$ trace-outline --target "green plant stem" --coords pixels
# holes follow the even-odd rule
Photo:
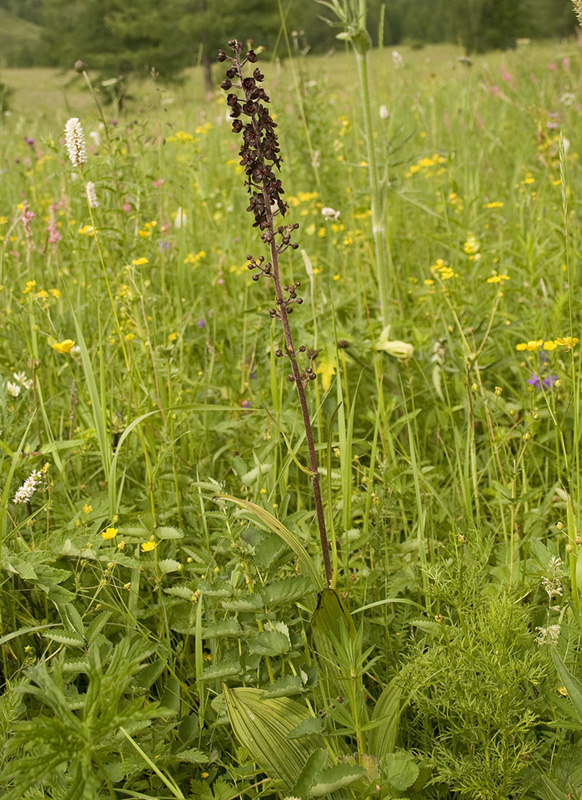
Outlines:
[[[380,297],[383,327],[390,325],[390,287],[387,269],[385,217],[381,198],[375,150],[374,135],[371,110],[367,56],[355,49],[361,88],[364,120],[364,128],[367,152],[368,170],[371,201],[372,227]]]
[[[324,513],[318,473],[318,465],[313,434],[306,397],[304,382],[298,365],[279,273],[278,250],[275,242],[273,217],[270,207],[270,199],[266,188],[264,186],[263,193],[267,215],[268,230],[271,234],[269,243],[272,267],[272,274],[277,300],[277,307],[284,333],[286,352],[291,364],[294,382],[297,390],[307,441],[312,486],[326,579],[329,588],[332,584],[332,573],[329,543],[327,537]]]

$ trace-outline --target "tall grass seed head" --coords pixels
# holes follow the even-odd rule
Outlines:
[[[65,137],[66,145],[70,159],[74,167],[82,169],[83,165],[87,160],[87,154],[83,130],[80,122],[78,118],[72,118],[67,121],[65,128]]]

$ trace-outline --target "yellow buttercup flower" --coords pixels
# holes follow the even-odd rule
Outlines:
[[[141,548],[142,552],[149,552],[155,549],[157,545],[155,542],[150,540],[141,544]]]
[[[61,354],[65,354],[69,352],[76,342],[70,339],[66,339],[61,342],[58,342],[52,345],[52,349]]]
[[[112,539],[117,535],[118,531],[116,528],[112,527],[108,527],[105,531],[103,531],[101,535],[102,535],[103,539],[107,540],[111,540]]]
[[[140,266],[145,265],[149,263],[148,259],[144,257],[139,257],[141,258],[135,259],[131,263],[135,266]]]

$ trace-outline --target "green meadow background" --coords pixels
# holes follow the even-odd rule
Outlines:
[[[318,378],[308,388],[337,589],[345,608],[313,622],[322,572],[299,408],[284,362],[274,356],[282,341],[269,284],[252,282],[245,256],[266,254],[251,218],[223,91],[206,94],[199,70],[189,70],[182,85],[169,87],[152,80],[130,83],[124,109],[95,77],[92,93],[81,75],[42,68],[2,70],[1,81],[10,88],[0,126],[0,443],[1,499],[0,602],[2,789],[5,798],[254,797],[580,798],[582,751],[580,460],[580,243],[581,51],[575,39],[541,44],[522,42],[514,52],[476,56],[469,64],[455,45],[407,47],[376,49],[369,56],[375,148],[380,168],[390,287],[389,327],[381,323],[360,90],[351,52],[261,62],[283,156],[281,177],[299,248],[281,258],[284,283],[299,281],[304,302],[291,316],[296,345],[305,344]],[[70,117],[81,119],[89,154],[82,173],[68,161],[63,131]],[[13,499],[32,474],[33,491],[25,503]],[[94,183],[98,206],[89,210],[84,185]],[[352,620],[342,633],[332,620],[343,612]]]

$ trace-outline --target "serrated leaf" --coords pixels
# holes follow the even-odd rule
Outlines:
[[[223,583],[219,584],[218,583],[212,584],[206,581],[202,580],[198,583],[198,590],[202,593],[210,597],[228,597],[232,595],[232,587]]]
[[[249,642],[248,646],[251,653],[266,656],[277,656],[287,652],[290,648],[290,642],[288,637],[277,631],[265,631],[261,632]]]
[[[234,618],[232,619],[228,619],[207,627],[203,629],[202,636],[206,639],[234,636],[238,635],[241,631],[241,627],[239,622]]]
[[[162,574],[166,574],[170,572],[182,570],[182,564],[174,559],[163,559],[158,562],[159,568]]]
[[[322,719],[318,717],[311,717],[304,720],[287,734],[287,738],[290,739],[298,738],[305,735],[316,734],[322,733],[324,727]]]
[[[382,760],[382,776],[387,781],[398,791],[405,791],[411,787],[419,776],[419,767],[408,753],[401,752],[399,753],[388,753]]]
[[[75,632],[62,630],[53,630],[42,635],[46,638],[64,645],[74,647],[81,648],[85,648],[85,641],[83,637]]]
[[[19,575],[24,580],[34,580],[37,578],[37,574],[32,565],[29,564],[25,561],[15,558],[11,558],[11,561],[2,561],[2,568]]]
[[[419,619],[410,621],[410,624],[425,632],[435,636],[441,636],[443,631],[443,623],[434,622],[429,620]]]
[[[93,643],[99,635],[107,623],[111,615],[111,611],[104,611],[99,614],[91,623],[88,628],[86,634],[86,638],[89,645]]]
[[[304,599],[310,592],[314,592],[315,588],[309,578],[304,576],[296,576],[277,581],[267,585],[262,591],[266,603],[273,604],[289,602],[299,599]]]
[[[200,680],[208,680],[226,677],[239,674],[241,670],[240,660],[225,660],[203,670]]]
[[[366,775],[366,770],[362,767],[358,765],[352,765],[341,763],[334,766],[316,773],[310,792],[313,797],[320,797],[333,792],[358,780]]]
[[[311,754],[306,763],[296,783],[291,792],[291,797],[302,798],[306,798],[310,796],[310,788],[314,780],[316,774],[320,772],[325,766],[327,759],[327,750],[320,748]]]
[[[183,585],[184,586],[174,586],[164,589],[164,593],[173,596],[189,601],[191,601],[195,593],[192,589],[187,586]]]
[[[272,697],[284,697],[300,693],[304,690],[302,682],[299,676],[290,675],[279,678],[274,681],[274,683],[264,688],[261,694],[261,698]]]
[[[255,611],[262,607],[263,603],[261,596],[257,594],[253,595],[249,595],[245,597],[230,601],[223,601],[221,604],[224,609],[231,611],[250,612]]]
[[[175,540],[184,538],[184,532],[177,528],[173,527],[166,526],[162,526],[155,529],[155,533],[157,538],[165,540]]]
[[[197,748],[193,748],[176,754],[176,758],[180,761],[195,764],[200,764],[207,763],[209,759],[207,754]]]
[[[263,463],[265,464],[260,464],[255,467],[241,476],[240,480],[243,485],[252,486],[259,477],[272,471],[273,465],[272,463]]]

